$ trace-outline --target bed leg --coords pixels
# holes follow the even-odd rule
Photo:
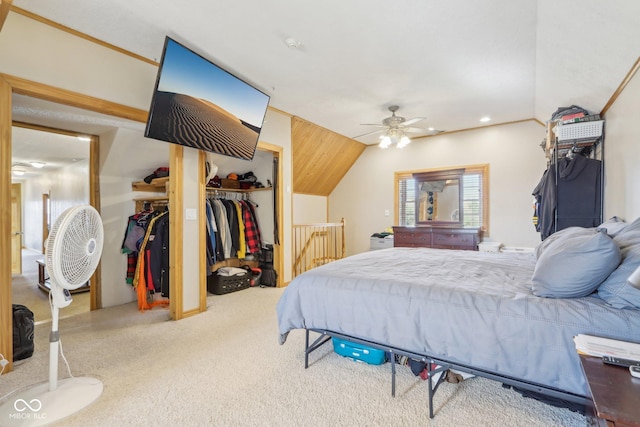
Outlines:
[[[395,397],[396,381],[396,370],[395,355],[393,351],[390,351],[389,354],[391,360],[392,380],[392,389],[391,391],[392,397]]]
[[[427,360],[428,382],[428,387],[429,415],[430,419],[434,419],[433,402],[433,394],[434,394],[432,377],[431,362],[430,360]]]
[[[309,368],[308,367],[309,351],[309,330],[307,329],[305,329],[305,369]]]

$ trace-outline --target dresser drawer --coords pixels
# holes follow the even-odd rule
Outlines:
[[[416,227],[394,226],[394,247],[422,247],[444,249],[478,250],[478,243],[480,239],[480,234],[478,229],[458,227]]]
[[[405,232],[401,233],[396,233],[394,236],[394,246],[408,246],[427,247],[431,245],[431,234],[421,233],[417,232]]]
[[[444,232],[446,233],[433,233],[433,247],[443,247],[447,248],[458,247],[475,247],[475,236],[472,234],[450,233]]]

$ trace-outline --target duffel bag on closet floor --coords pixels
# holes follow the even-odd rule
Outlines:
[[[34,316],[33,312],[23,305],[15,304],[12,305],[13,327],[13,361],[16,361],[28,358],[32,356],[34,351],[34,333],[35,331]]]

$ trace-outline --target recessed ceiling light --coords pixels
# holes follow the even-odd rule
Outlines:
[[[44,162],[32,161],[34,162],[30,162],[30,165],[36,168],[42,168],[46,165],[45,164]]]
[[[492,119],[490,117],[486,116],[484,118],[483,116],[480,120],[480,122],[488,122]]]
[[[12,173],[17,176],[21,176],[25,174],[25,171],[22,169],[14,169],[13,168]]]
[[[289,37],[285,39],[285,44],[290,48],[296,49],[297,48],[301,45],[301,42],[298,40],[292,37]]]

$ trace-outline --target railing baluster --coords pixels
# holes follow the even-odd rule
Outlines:
[[[293,254],[294,261],[292,267],[293,278],[309,269],[345,257],[344,226],[344,219],[339,223],[313,224],[293,225]]]

